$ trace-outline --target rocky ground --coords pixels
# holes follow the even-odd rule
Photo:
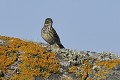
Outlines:
[[[120,57],[116,56],[114,53],[106,52],[96,53],[98,52],[84,51],[80,51],[68,49],[61,49],[57,48],[53,45],[54,46],[50,46],[47,44],[42,43],[38,42],[27,41],[16,38],[12,38],[3,36],[0,36],[0,80],[23,80],[120,80]]]

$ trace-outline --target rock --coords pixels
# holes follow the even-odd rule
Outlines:
[[[5,38],[7,37],[3,38],[7,40],[2,40],[0,36],[0,46],[2,50],[1,52],[0,59],[1,63],[7,63],[7,65],[3,64],[2,65],[2,66],[6,66],[2,69],[7,69],[6,70],[3,74],[3,72],[1,68],[0,72],[0,78],[3,77],[7,80],[13,79],[14,80],[18,79],[18,76],[20,79],[18,80],[22,80],[26,78],[30,78],[34,80],[87,80],[85,79],[90,80],[120,80],[120,57],[116,56],[112,53],[108,52],[103,52],[99,53],[90,51],[81,51],[69,49],[63,49],[55,48],[55,46],[53,45],[51,46],[47,44],[36,42],[35,43],[31,41],[24,41],[17,38],[11,38],[7,39]],[[1,66],[1,64],[0,63],[0,68]],[[6,62],[7,60],[8,62],[8,63]],[[25,77],[23,76],[24,74],[25,76]],[[8,43],[9,41],[9,45]],[[11,64],[10,62],[11,60]],[[29,73],[30,71],[30,75]]]
[[[0,46],[4,45],[7,46],[9,45],[7,41],[5,40],[0,40]]]
[[[4,74],[2,70],[0,70],[0,78],[5,76],[4,75]]]
[[[107,76],[109,76],[105,79],[108,80],[120,80],[120,64],[117,65],[117,66],[113,68]]]

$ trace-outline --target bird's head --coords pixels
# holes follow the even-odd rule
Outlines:
[[[45,25],[47,26],[51,26],[53,22],[51,18],[47,18],[45,21]]]

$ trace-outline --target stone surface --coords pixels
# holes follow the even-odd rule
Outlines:
[[[46,52],[51,52],[55,53],[55,57],[59,60],[60,66],[60,68],[58,72],[54,73],[51,72],[50,76],[47,77],[49,78],[45,78],[41,76],[36,76],[32,79],[35,80],[98,80],[120,80],[120,57],[114,55],[116,54],[109,52],[102,52],[100,53],[88,51],[82,51],[67,49],[61,49],[55,48],[55,46],[54,45],[50,46],[49,44],[40,43],[38,42],[34,42],[37,46],[41,46],[42,44],[42,48],[43,46],[45,50],[46,48]],[[25,53],[23,52],[19,50],[20,51],[13,52],[17,54],[17,58],[14,63],[13,62],[10,66],[9,64],[6,69],[9,71],[5,72],[1,70],[0,71],[0,79],[4,77],[6,79],[4,80],[8,80],[13,76],[20,73],[19,69],[19,65],[22,63],[21,58],[22,57],[21,54]],[[7,40],[0,39],[0,46],[7,46],[9,47]],[[8,50],[8,54],[11,54],[13,53],[9,53],[9,51]],[[31,41],[26,41],[29,42]],[[39,55],[34,55],[37,56]]]

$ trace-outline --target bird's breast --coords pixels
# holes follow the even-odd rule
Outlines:
[[[54,40],[53,36],[52,36],[48,33],[42,32],[42,34],[41,34],[43,39],[50,44],[54,44]]]

